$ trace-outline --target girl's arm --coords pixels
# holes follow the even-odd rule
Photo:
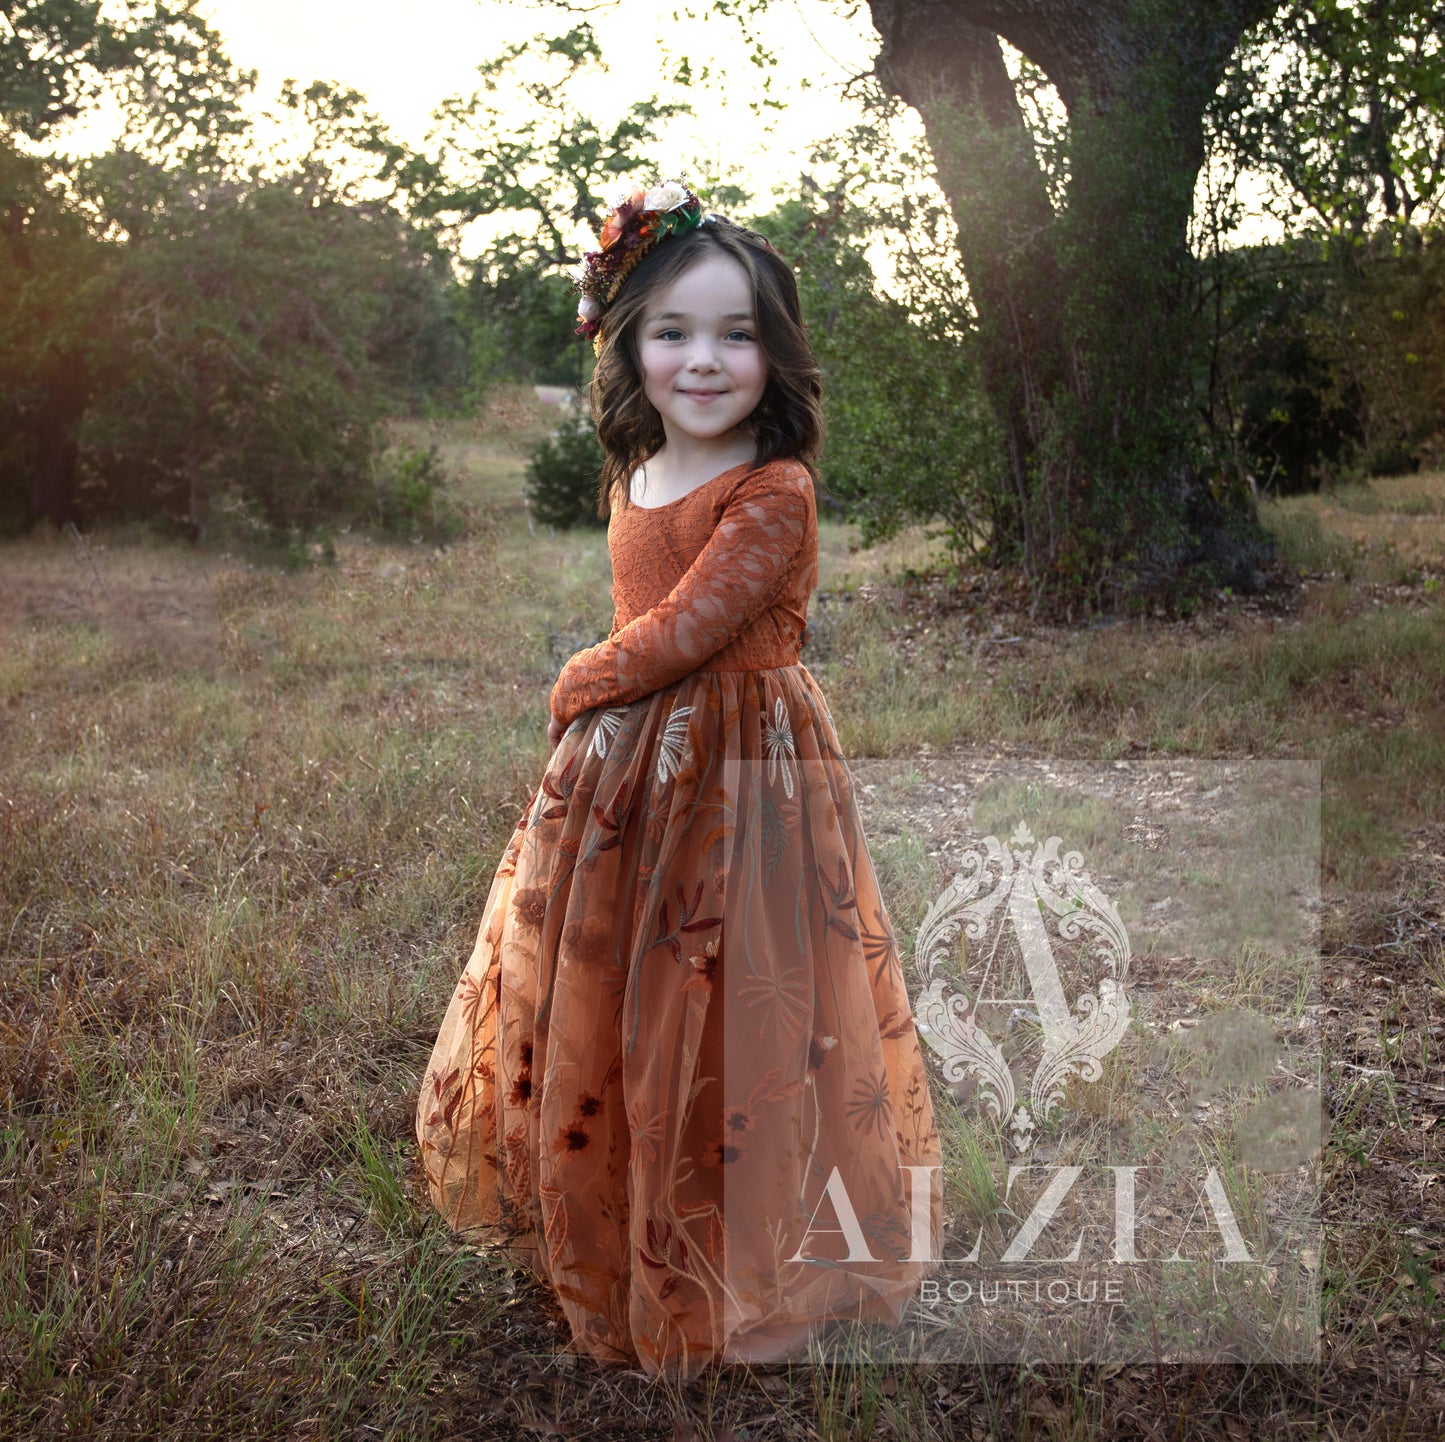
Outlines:
[[[814,504],[812,478],[802,465],[770,465],[751,474],[729,500],[717,527],[692,565],[664,600],[600,643],[574,655],[563,668],[550,697],[553,720],[564,728],[581,713],[601,705],[621,705],[648,695],[702,667],[769,605],[803,544]]]

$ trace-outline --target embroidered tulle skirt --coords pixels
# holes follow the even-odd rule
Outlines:
[[[453,1226],[504,1246],[552,1286],[579,1349],[598,1357],[691,1376],[707,1362],[804,1357],[809,1338],[835,1318],[896,1324],[938,1250],[941,1206],[938,1135],[900,960],[825,699],[805,666],[697,673],[630,705],[585,712],[566,732],[504,851],[483,912],[477,943],[453,995],[423,1080],[416,1126],[432,1200]]]

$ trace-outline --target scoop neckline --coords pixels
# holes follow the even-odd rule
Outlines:
[[[738,471],[747,471],[755,468],[751,461],[741,463],[727,469],[700,483],[687,493],[671,501],[649,507],[630,498],[630,477],[629,479],[629,508],[650,512],[666,510],[683,502],[720,480]]]

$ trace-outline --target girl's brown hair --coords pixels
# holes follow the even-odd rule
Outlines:
[[[720,217],[715,217],[684,235],[660,240],[636,267],[600,322],[601,347],[591,383],[590,410],[605,457],[599,485],[597,515],[609,517],[613,504],[630,505],[630,479],[635,469],[659,450],[665,439],[661,418],[645,395],[638,357],[637,330],[652,299],[710,251],[721,252],[740,263],[749,276],[757,313],[757,332],[768,372],[763,397],[746,422],[756,436],[755,466],[781,458],[797,458],[817,480],[816,461],[823,444],[821,372],[805,332],[796,282],[791,269],[760,234]]]

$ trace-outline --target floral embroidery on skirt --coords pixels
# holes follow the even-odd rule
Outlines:
[[[579,1348],[596,1356],[691,1375],[708,1362],[801,1356],[807,1339],[836,1317],[896,1323],[938,1250],[941,1214],[939,1139],[899,958],[827,706],[804,666],[697,673],[629,705],[588,711],[570,725],[505,850],[484,909],[476,945],[454,993],[423,1080],[416,1126],[432,1200],[453,1226],[502,1243],[555,1289]],[[916,1209],[911,1188],[918,1177],[931,1195]]]

